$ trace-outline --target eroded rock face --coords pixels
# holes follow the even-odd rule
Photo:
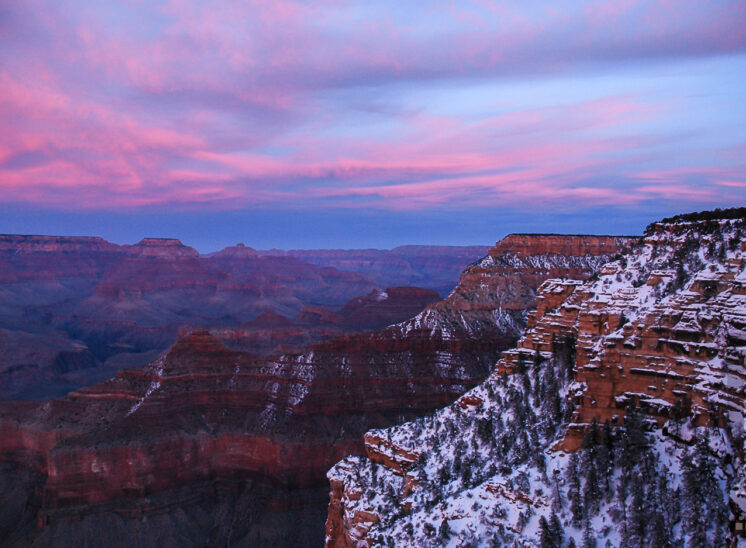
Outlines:
[[[686,223],[657,223],[651,226],[632,254],[603,266],[596,281],[582,285],[559,281],[544,282],[536,311],[530,318],[528,335],[521,340],[517,350],[506,354],[500,367],[512,368],[522,352],[551,352],[553,341],[575,339],[577,399],[574,421],[560,447],[575,450],[582,440],[583,428],[593,419],[621,424],[628,404],[640,408],[662,425],[675,413],[691,414],[694,425],[725,424],[727,413],[743,411],[744,398],[740,371],[744,366],[741,348],[746,345],[742,330],[746,323],[746,280],[743,273],[746,261],[742,253],[742,220]],[[717,393],[718,406],[708,403]]]
[[[444,328],[484,335],[499,331],[502,336],[508,335],[516,340],[525,328],[529,311],[535,306],[537,289],[548,278],[564,278],[584,281],[602,265],[637,239],[629,237],[588,236],[526,235],[509,235],[494,246],[485,257],[469,265],[462,274],[458,285],[445,300],[430,307],[425,311],[430,322],[435,324],[442,323]],[[565,254],[552,250],[555,243]]]
[[[125,254],[146,257],[155,257],[167,259],[175,259],[185,257],[199,258],[199,254],[196,250],[183,244],[180,240],[172,238],[154,238],[151,237],[143,239],[136,244],[129,246],[124,246]]]
[[[514,253],[496,254],[466,269],[460,286],[448,299],[431,305],[410,320],[377,331],[345,335],[270,360],[229,348],[208,331],[195,331],[178,341],[169,352],[143,369],[122,371],[113,380],[73,392],[68,397],[43,404],[3,404],[0,408],[0,458],[17,466],[31,467],[46,479],[38,486],[44,500],[38,516],[42,529],[31,529],[24,538],[49,538],[53,531],[67,531],[64,541],[74,545],[77,532],[107,528],[111,511],[134,517],[158,512],[168,517],[168,531],[191,513],[201,511],[215,527],[218,541],[249,545],[259,538],[279,543],[300,539],[319,545],[323,538],[323,516],[312,523],[301,516],[323,514],[327,499],[326,470],[343,456],[363,453],[362,434],[370,429],[384,427],[421,415],[450,402],[486,376],[500,351],[511,345],[527,312],[519,306],[543,276],[563,270],[567,261],[572,261],[574,271],[587,278],[600,258],[588,253],[569,258],[551,254],[536,255],[524,250],[526,256],[541,263],[541,274]],[[239,520],[240,499],[255,493],[265,502],[248,517],[240,515],[244,528],[241,533],[219,521],[227,515]],[[121,539],[147,538],[148,526],[132,517],[113,528]],[[217,516],[216,502],[226,483],[235,486],[235,495]],[[261,524],[276,523],[281,515],[290,522],[281,532]],[[409,289],[393,289],[398,298],[408,297]],[[499,292],[522,288],[519,298]],[[195,534],[194,544],[212,537]],[[509,265],[520,265],[521,273],[513,274]],[[77,529],[73,522],[82,519],[86,528]],[[415,296],[429,298],[429,292],[417,291]],[[264,317],[273,324],[278,317]]]
[[[562,255],[567,257],[589,255],[601,256],[606,255],[613,255],[619,252],[620,242],[628,242],[631,238],[612,236],[599,236],[556,234],[511,234],[498,243],[489,255],[498,256],[504,254],[514,254],[521,258],[550,254]]]
[[[538,544],[553,516],[559,517],[562,537],[580,546],[586,531],[600,542],[628,542],[634,526],[652,536],[652,518],[667,520],[666,538],[683,544],[724,545],[743,533],[727,517],[746,514],[746,475],[744,467],[744,436],[746,357],[746,210],[685,216],[649,226],[644,238],[588,281],[549,279],[540,286],[536,310],[530,314],[527,330],[514,349],[504,352],[487,380],[433,416],[365,435],[366,457],[348,457],[330,470],[331,496],[327,522],[327,546],[444,545],[450,542],[467,545],[511,545],[516,541]],[[655,489],[646,484],[643,496],[678,501],[688,518],[677,513],[676,506],[650,506],[644,519],[630,514],[639,506],[640,484],[645,476],[658,478]],[[702,487],[685,478],[694,459],[710,462],[712,483],[706,502],[691,493]],[[613,503],[589,498],[589,477],[605,480],[604,494],[615,493]],[[694,529],[689,523],[718,506],[719,516]],[[608,463],[589,476],[589,454],[600,460],[603,448]],[[578,465],[582,490],[573,496],[569,470]],[[572,452],[583,455],[572,465]],[[621,492],[624,473],[630,478]]]

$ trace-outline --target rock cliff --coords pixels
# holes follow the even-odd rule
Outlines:
[[[743,534],[744,496],[744,432],[746,364],[746,244],[746,209],[681,216],[649,226],[643,239],[585,283],[561,279],[544,281],[525,334],[513,349],[504,353],[488,379],[435,415],[386,430],[372,430],[365,435],[366,457],[347,457],[330,470],[331,496],[327,522],[327,546],[414,545],[509,545],[515,542],[552,547],[595,541],[612,545],[657,546],[668,544],[724,546]]]

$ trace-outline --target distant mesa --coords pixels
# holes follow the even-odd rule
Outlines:
[[[12,251],[17,253],[32,252],[64,252],[97,251],[115,251],[120,247],[99,237],[89,236],[59,236],[4,234],[0,234],[0,251]]]
[[[177,341],[171,348],[170,352],[175,354],[186,353],[217,353],[227,351],[221,340],[211,334],[208,330],[201,329],[192,331],[182,338]]]
[[[189,257],[198,258],[199,254],[196,249],[184,245],[179,239],[171,238],[157,238],[149,237],[143,239],[136,244],[129,246],[122,246],[131,254],[145,257],[168,258],[176,258]]]
[[[243,243],[238,243],[237,245],[228,247],[216,252],[205,255],[207,257],[219,259],[236,259],[255,258],[259,257],[259,253],[251,247],[247,246]]]
[[[136,244],[134,245],[151,246],[167,246],[184,247],[184,245],[179,239],[173,238],[166,238],[146,237]]]

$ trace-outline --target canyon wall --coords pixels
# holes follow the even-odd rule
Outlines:
[[[735,524],[746,514],[744,444],[746,365],[746,210],[731,210],[675,218],[649,226],[643,239],[586,281],[550,279],[541,284],[536,310],[529,315],[527,331],[514,348],[503,353],[490,378],[435,415],[389,429],[369,431],[365,436],[366,457],[347,457],[330,470],[331,496],[327,522],[327,546],[486,544],[581,542],[589,536],[602,543],[658,546],[661,541],[725,547],[744,531]]]

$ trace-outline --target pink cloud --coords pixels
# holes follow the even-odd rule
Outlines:
[[[552,105],[513,107],[509,112],[487,104],[479,115],[447,115],[419,104],[384,116],[386,129],[377,132],[373,115],[356,112],[354,100],[372,104],[383,87],[403,83],[412,88],[436,79],[493,78],[544,73],[576,74],[571,67],[651,56],[682,56],[744,49],[746,38],[738,30],[745,8],[736,4],[693,3],[670,19],[671,3],[626,1],[560,5],[533,11],[522,5],[481,1],[471,5],[431,6],[421,11],[401,6],[358,5],[346,2],[221,2],[205,4],[176,0],[154,8],[141,4],[144,21],[124,23],[106,15],[105,3],[90,5],[75,13],[52,3],[36,0],[27,7],[17,7],[39,45],[16,38],[21,60],[0,55],[0,150],[0,188],[5,200],[73,208],[128,207],[170,203],[227,208],[261,204],[303,203],[308,197],[325,203],[394,208],[539,202],[592,205],[631,204],[678,195],[692,201],[715,199],[714,186],[736,192],[745,185],[741,154],[722,161],[703,155],[675,168],[670,153],[650,152],[663,141],[662,131],[644,131],[672,115],[674,99],[604,91],[556,99]]]

